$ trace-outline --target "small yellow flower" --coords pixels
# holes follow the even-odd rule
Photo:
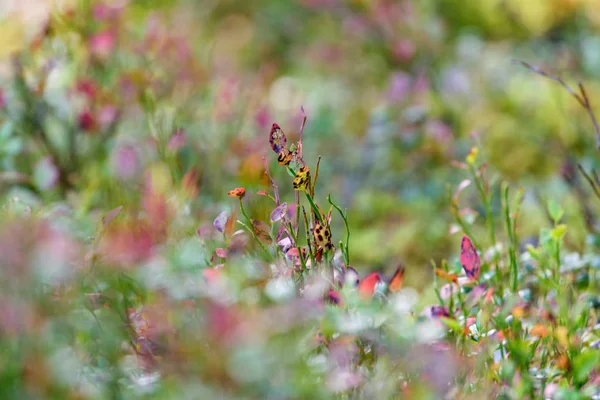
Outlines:
[[[466,158],[467,163],[470,165],[474,165],[476,161],[478,154],[479,151],[477,147],[472,147],[470,152],[468,156]]]

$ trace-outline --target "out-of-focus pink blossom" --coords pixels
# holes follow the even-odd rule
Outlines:
[[[211,303],[207,309],[206,326],[209,336],[211,339],[220,343],[233,343],[237,341],[241,318],[237,311],[231,307],[227,307],[216,303]]]
[[[96,34],[90,38],[89,44],[92,54],[97,57],[101,59],[105,59],[109,57],[113,51],[115,46],[116,39],[114,33],[110,31],[105,31]]]
[[[458,356],[452,349],[426,344],[428,345],[415,346],[406,357],[408,362],[422,381],[427,383],[434,390],[439,394],[438,398],[444,398],[444,395],[449,389],[450,384],[461,370]]]
[[[410,76],[406,73],[400,71],[393,74],[390,79],[390,83],[388,91],[388,96],[389,100],[393,102],[397,102],[405,98],[409,93],[411,88],[412,80]]]
[[[346,34],[351,35],[355,37],[360,37],[365,35],[368,28],[367,22],[363,16],[356,15],[352,15],[344,19],[343,24],[343,29]]]
[[[544,390],[544,398],[547,399],[552,399],[559,388],[559,385],[555,383],[551,383],[547,385]]]
[[[124,268],[133,268],[139,263],[151,257],[154,253],[153,229],[146,223],[138,222],[126,225],[111,224],[104,235],[100,245],[100,253],[106,261]]]
[[[404,62],[410,61],[414,56],[416,52],[416,48],[414,44],[411,40],[407,39],[401,39],[395,43],[392,49],[393,54],[399,61]]]
[[[423,94],[424,94],[428,93],[429,89],[429,81],[427,77],[426,73],[422,72],[422,73],[418,74],[415,80],[414,84],[413,89],[416,93]]]
[[[19,299],[7,297],[0,297],[0,329],[3,333],[3,335],[14,336],[27,332],[33,328],[35,321],[35,317],[32,306]]]
[[[120,181],[127,181],[132,180],[139,176],[141,169],[141,161],[136,147],[130,144],[124,144],[116,148],[112,153],[111,162],[113,171]]]
[[[100,21],[104,21],[113,20],[119,17],[122,12],[126,2],[125,1],[121,1],[122,4],[109,4],[103,3],[95,4],[93,8],[93,13],[94,19]]]
[[[172,151],[177,151],[183,147],[185,145],[186,141],[186,136],[183,130],[184,129],[177,129],[173,134],[169,140],[167,144],[167,148]]]
[[[203,224],[198,228],[196,232],[198,236],[199,237],[203,239],[207,239],[211,238],[212,234],[212,228],[211,226],[207,224]]]
[[[0,110],[1,110],[5,107],[6,103],[5,95],[3,90],[1,88],[0,90]]]
[[[357,386],[361,383],[362,379],[359,374],[348,369],[340,369],[338,368],[331,372],[327,380],[326,384],[328,389],[332,392],[341,392],[346,391],[353,388]]]
[[[37,275],[48,283],[59,283],[65,280],[75,272],[73,267],[78,260],[80,260],[83,254],[82,250],[78,243],[66,234],[48,223],[41,224],[35,248],[33,252],[31,261],[37,269]]]
[[[110,125],[114,123],[118,117],[119,111],[117,107],[113,105],[104,105],[98,112],[98,123],[103,130],[107,129]]]
[[[452,129],[445,123],[439,120],[431,120],[426,123],[425,127],[425,131],[426,135],[430,137],[438,143],[443,144],[447,144],[452,138]]]
[[[271,119],[271,117],[268,111],[267,107],[261,107],[259,111],[256,113],[255,117],[255,121],[260,130],[266,130],[268,126]]]

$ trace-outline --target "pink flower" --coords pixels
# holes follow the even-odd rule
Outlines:
[[[123,5],[110,5],[101,3],[94,5],[93,9],[93,13],[94,19],[100,21],[104,21],[118,18],[123,10]]]
[[[186,140],[185,132],[181,129],[177,129],[171,137],[168,142],[167,147],[170,150],[175,152],[182,148],[185,144]]]
[[[137,149],[132,145],[126,144],[120,146],[113,151],[112,157],[112,168],[117,178],[123,181],[128,181],[137,177],[141,169],[141,165]]]
[[[263,130],[267,129],[270,119],[271,119],[268,111],[267,107],[261,107],[261,109],[256,113],[255,117],[255,121],[259,128],[259,129]]]
[[[105,105],[99,110],[98,115],[98,122],[102,129],[107,129],[110,125],[114,123],[119,113],[119,111],[116,106],[112,105]]]
[[[395,57],[400,61],[405,62],[410,61],[414,56],[416,52],[416,48],[412,41],[405,39],[400,39],[393,47],[392,52]]]
[[[388,98],[393,102],[397,102],[403,100],[409,93],[411,89],[412,81],[411,76],[401,71],[394,73],[391,77],[388,92]]]
[[[99,33],[92,36],[89,43],[92,54],[97,57],[103,59],[108,58],[111,54],[114,49],[115,45],[115,34],[109,31],[105,31],[100,33]]]

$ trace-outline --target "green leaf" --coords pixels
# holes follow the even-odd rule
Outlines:
[[[551,217],[555,223],[558,223],[564,214],[564,211],[560,205],[556,200],[553,199],[548,202],[548,210]]]
[[[439,319],[444,322],[450,329],[460,334],[461,332],[462,334],[463,330],[459,322],[454,319],[443,317]]]
[[[527,244],[526,247],[527,252],[535,259],[539,261],[542,259],[541,250],[536,248],[532,245],[531,244]]]
[[[555,241],[558,241],[562,239],[565,234],[567,230],[567,226],[564,224],[560,224],[551,230],[550,235]]]
[[[574,359],[573,364],[573,372],[574,378],[578,383],[582,383],[586,381],[588,377],[592,370],[600,364],[600,351],[596,350],[591,350],[580,354]]]
[[[507,347],[511,355],[511,358],[520,366],[525,369],[527,368],[530,362],[530,355],[529,344],[528,342],[518,339],[507,342]]]

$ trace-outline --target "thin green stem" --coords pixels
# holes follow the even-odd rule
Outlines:
[[[312,267],[316,269],[316,261],[312,247],[310,237],[311,237],[310,232],[310,228],[307,214],[305,209],[302,205],[302,210],[305,224],[306,232],[307,243],[311,259]]]
[[[511,288],[513,293],[516,293],[518,288],[518,270],[516,254],[516,241],[514,227],[515,229],[514,221],[511,221],[510,206],[508,197],[509,191],[509,187],[507,183],[503,183],[502,188],[503,195],[502,197],[502,201],[505,214],[505,219],[506,229],[509,241],[509,254],[511,274],[511,281],[512,283]]]
[[[310,193],[312,197],[314,197],[316,186],[317,181],[319,173],[319,169],[321,158],[321,156],[318,156],[318,157],[315,170],[315,174],[312,186],[311,187],[311,191]]]
[[[298,252],[298,257],[300,258],[301,264],[303,268],[303,271],[307,271],[308,269],[300,247],[298,245],[297,235],[294,234],[293,228],[291,223],[289,223],[289,225],[290,233],[293,235],[292,238],[296,244],[296,248]]]
[[[310,204],[312,209],[316,216],[316,217],[322,225],[324,225],[324,221],[320,211],[316,205],[313,199],[308,192],[305,192],[305,194]]]
[[[272,255],[262,242],[258,237],[255,231],[253,222],[252,221],[246,212],[244,207],[243,205],[242,198],[239,198],[240,208],[240,209],[242,213],[246,219],[248,226],[247,226],[239,221],[237,222],[239,223],[246,228],[253,237],[258,243],[264,252],[271,258]]]
[[[491,198],[489,198],[484,185],[483,179],[483,175],[478,175],[473,166],[469,163],[469,168],[475,182],[477,189],[484,204],[485,211],[486,215],[486,221],[488,228],[491,244],[495,249],[496,243],[496,238],[495,229],[492,212],[491,205]],[[495,251],[495,259],[497,262],[497,255]]]
[[[341,208],[339,206],[332,202],[331,197],[330,193],[328,196],[328,202],[338,211],[344,222],[346,231],[346,242],[343,251],[345,259],[346,266],[350,265],[349,250],[350,229],[349,229],[347,217],[347,211],[343,212]]]

